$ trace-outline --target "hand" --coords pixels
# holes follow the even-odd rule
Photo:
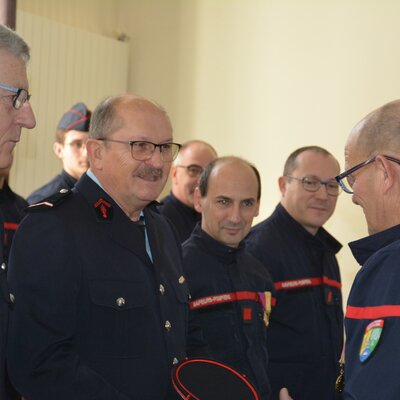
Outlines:
[[[280,391],[279,396],[279,400],[294,400],[289,394],[288,390],[286,388],[282,388]]]

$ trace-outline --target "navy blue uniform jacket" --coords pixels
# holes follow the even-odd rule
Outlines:
[[[201,214],[197,212],[194,208],[189,207],[180,201],[171,193],[161,200],[161,204],[159,208],[160,213],[168,218],[174,225],[178,233],[180,240],[182,243],[189,238],[189,237],[197,223],[201,220]]]
[[[345,383],[344,398],[355,400],[373,400],[377,399],[396,400],[400,398],[400,347],[399,343],[400,331],[400,224],[381,232],[349,244],[355,258],[362,266],[355,279],[349,296],[345,322],[346,333],[345,376]],[[372,350],[367,358],[363,362],[360,357],[363,340],[373,331],[366,328],[375,321],[384,325],[375,348],[367,341],[362,348]]]
[[[327,400],[336,399],[335,382],[338,372],[338,361],[341,355],[343,338],[343,320],[340,273],[335,255],[342,246],[321,227],[315,236],[311,234],[289,215],[282,206],[278,205],[275,211],[270,217],[253,228],[247,240],[248,249],[268,268],[277,289],[277,301],[272,313],[267,342],[270,360],[268,372],[273,392],[273,399],[277,399],[280,388],[287,387],[294,400]]]
[[[266,345],[266,339],[267,329],[263,319],[263,307],[257,301],[243,300],[191,310],[192,324],[200,327],[203,332],[205,342],[209,345],[211,355],[214,359],[226,363],[247,376],[253,383],[258,390],[263,400],[269,398],[269,384],[267,374],[268,355]],[[244,243],[238,248],[229,247],[215,240],[197,226],[191,236],[183,245],[184,268],[189,284],[192,301],[211,296],[243,291],[258,292],[274,292],[273,283],[268,273],[260,262],[256,259],[243,247]],[[196,343],[190,342],[187,353],[196,352]]]
[[[62,170],[60,174],[56,176],[50,181],[33,192],[28,196],[27,200],[29,204],[33,204],[38,202],[58,192],[62,189],[72,189],[76,183],[78,181],[66,172],[67,171]]]
[[[186,345],[188,288],[183,277],[181,249],[168,222],[148,207],[143,210],[154,264],[150,261],[144,246],[143,232],[96,183],[84,174],[70,195],[54,207],[29,214],[21,224],[15,236],[11,253],[9,274],[10,290],[15,296],[14,308],[10,314],[8,362],[11,380],[27,400],[64,400],[160,400],[177,398],[171,392],[170,375],[173,365],[184,358]],[[100,198],[112,207],[94,207]]]

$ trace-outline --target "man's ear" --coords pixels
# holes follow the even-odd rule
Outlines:
[[[379,172],[380,172],[383,179],[383,192],[386,193],[394,185],[397,176],[395,168],[397,168],[396,163],[392,162],[381,155],[377,155],[375,159],[375,165]]]
[[[55,142],[53,145],[53,150],[56,156],[61,159],[63,158],[63,144],[59,143],[60,142]]]
[[[278,183],[279,187],[282,197],[284,197],[286,190],[287,181],[285,176],[282,176],[278,178]]]
[[[104,153],[104,147],[105,145],[103,141],[101,141],[93,139],[88,139],[86,143],[86,147],[87,153],[91,168],[97,170],[95,169],[100,170],[102,169]]]
[[[193,196],[194,207],[197,212],[200,213],[202,212],[202,200],[203,200],[201,195],[200,190],[197,186],[194,191]]]
[[[174,164],[171,166],[170,175],[172,183],[174,183],[176,180],[177,169],[179,169]]]

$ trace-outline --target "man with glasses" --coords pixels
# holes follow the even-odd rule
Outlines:
[[[399,371],[400,349],[399,345],[400,329],[400,215],[399,211],[400,195],[400,99],[385,105],[367,115],[353,129],[347,141],[345,149],[345,161],[347,170],[336,178],[346,192],[352,194],[352,202],[362,207],[368,227],[369,236],[349,244],[351,251],[361,267],[355,279],[349,296],[345,319],[346,333],[344,399],[398,399],[400,391]]]
[[[178,232],[181,242],[184,242],[190,235],[197,222],[201,220],[201,214],[194,209],[193,198],[193,194],[198,182],[204,167],[216,158],[217,154],[213,147],[207,143],[199,140],[193,140],[183,144],[181,149],[171,169],[171,193],[161,200],[160,212],[172,221]]]
[[[7,27],[0,25],[0,168],[6,169],[11,166],[13,159],[13,151],[21,136],[21,128],[33,128],[35,124],[35,118],[29,100],[30,98],[26,67],[30,57],[30,49],[23,39]],[[7,266],[5,262],[4,243],[4,210],[0,204],[0,332],[0,399],[8,400],[17,398],[6,377],[5,366],[5,359],[8,313],[13,298],[9,293],[6,280]]]
[[[171,369],[185,357],[189,291],[182,267],[181,246],[170,223],[157,212],[151,204],[159,195],[165,185],[172,162],[178,154],[180,145],[173,142],[171,123],[165,111],[151,101],[131,95],[120,95],[103,100],[93,113],[87,145],[90,167],[70,192],[66,190],[43,203],[30,206],[31,213],[26,217],[15,235],[11,253],[10,286],[16,300],[9,331],[9,375],[25,399],[88,400],[176,399],[170,383]]]
[[[28,203],[31,204],[38,202],[63,189],[71,189],[89,166],[86,149],[86,142],[88,135],[91,112],[84,103],[77,103],[70,108],[62,117],[57,127],[56,134],[56,141],[53,147],[54,152],[58,158],[62,161],[63,169],[61,173],[55,177],[49,182],[33,192],[27,199]]]
[[[272,399],[277,399],[279,389],[286,386],[294,400],[336,400],[335,385],[343,339],[342,324],[343,320],[342,307],[341,284],[339,269],[335,256],[342,246],[322,227],[334,212],[340,189],[334,178],[339,170],[339,163],[329,152],[319,146],[309,146],[298,149],[292,153],[286,161],[283,174],[278,180],[281,193],[281,201],[271,216],[253,228],[247,241],[248,248],[267,268],[273,279],[277,293],[276,305],[272,312],[267,341],[270,362],[268,372],[273,392]]]

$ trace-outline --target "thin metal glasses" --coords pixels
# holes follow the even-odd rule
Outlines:
[[[352,174],[359,169],[368,165],[374,162],[377,156],[376,155],[352,167],[335,177],[335,179],[346,193],[351,194],[353,193],[352,188],[355,182],[355,178]],[[388,160],[400,164],[400,160],[390,156],[382,155]],[[346,177],[347,184],[343,181]]]
[[[199,177],[203,171],[203,169],[201,166],[194,164],[192,164],[187,166],[183,165],[176,165],[176,167],[185,168],[187,172],[190,177],[195,178]]]
[[[99,138],[96,140],[127,144],[131,147],[131,152],[132,158],[138,161],[145,161],[150,159],[158,146],[161,156],[162,162],[172,162],[176,157],[180,149],[181,145],[176,143],[165,143],[157,144],[147,141],[124,141],[112,139],[103,138]]]
[[[314,176],[296,177],[286,175],[287,178],[293,179],[297,180],[301,182],[303,187],[307,191],[312,192],[316,192],[320,189],[322,185],[325,185],[326,189],[328,195],[337,197],[340,193],[340,187],[338,183],[333,179],[326,180],[322,180]]]
[[[14,109],[18,110],[22,107],[24,103],[30,100],[31,96],[31,94],[29,94],[27,90],[6,85],[0,84],[0,88],[14,93],[14,95],[6,95],[0,96],[1,97],[12,97],[12,102]]]

